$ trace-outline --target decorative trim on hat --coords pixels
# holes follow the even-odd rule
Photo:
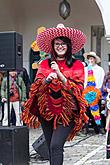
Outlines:
[[[54,28],[49,28],[47,29],[43,32],[38,35],[36,39],[38,46],[40,49],[41,50],[47,53],[51,53],[52,47],[51,43],[54,38],[55,40],[55,38],[63,36],[63,37],[67,37],[71,40],[72,46],[72,54],[74,54],[81,50],[83,48],[86,41],[86,37],[84,33],[82,31],[72,28],[66,27],[65,28],[63,24],[58,24],[56,28],[52,27]]]

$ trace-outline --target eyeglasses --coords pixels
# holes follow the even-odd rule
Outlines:
[[[68,45],[65,43],[54,43],[54,46],[58,47],[60,46],[64,47]]]

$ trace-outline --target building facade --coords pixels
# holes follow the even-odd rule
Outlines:
[[[73,27],[81,30],[86,34],[87,38],[87,42],[85,46],[85,51],[89,51],[92,50],[97,52],[97,53],[101,58],[101,65],[104,69],[106,72],[108,69],[108,59],[109,61],[108,55],[110,52],[110,45],[109,41],[110,33],[110,12],[109,8],[110,4],[109,0],[82,0],[84,1],[78,0],[67,0],[69,3],[71,7],[71,11],[70,16],[66,19],[64,20],[59,14],[59,4],[62,0],[61,1],[57,0],[18,0],[0,0],[0,30],[1,32],[10,31],[16,31],[22,34],[23,36],[23,64],[27,69],[29,72],[30,68],[29,70],[30,64],[29,66],[30,61],[29,52],[31,43],[36,39],[37,29],[41,26],[45,26],[46,28],[51,27],[55,27],[58,23],[62,23],[66,26]]]

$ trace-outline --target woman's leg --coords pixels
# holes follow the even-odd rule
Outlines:
[[[53,128],[53,121],[48,121],[50,122],[43,120],[45,119],[40,119],[41,124],[43,131],[47,144],[49,151],[50,165],[62,165],[63,163],[63,148],[66,140],[69,134],[73,128],[73,122],[70,123],[70,125],[65,127],[61,124],[57,125],[57,127],[54,131]]]
[[[53,121],[48,121],[50,122],[43,120],[45,119],[41,119],[39,116],[39,120],[41,123],[42,129],[45,137],[48,148],[48,151],[46,152],[49,152],[49,159],[51,162],[50,153],[50,145],[53,131]]]
[[[56,130],[53,131],[51,142],[50,146],[51,160],[51,165],[62,165],[63,163],[63,148],[66,140],[69,134],[73,128],[73,122],[71,122],[70,125],[65,127],[61,124],[58,125],[56,129]]]

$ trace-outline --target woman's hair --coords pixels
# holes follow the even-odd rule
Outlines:
[[[54,46],[54,42],[56,39],[60,39],[61,40],[65,43],[67,44],[67,50],[65,54],[66,64],[69,68],[70,67],[73,65],[74,59],[72,57],[72,49],[71,40],[69,38],[61,36],[62,37],[58,37],[53,40],[52,41],[51,45],[52,43],[52,49],[53,49],[51,53],[51,59],[49,61],[49,66],[52,66],[50,65],[51,61],[56,61],[57,53],[55,51]]]

